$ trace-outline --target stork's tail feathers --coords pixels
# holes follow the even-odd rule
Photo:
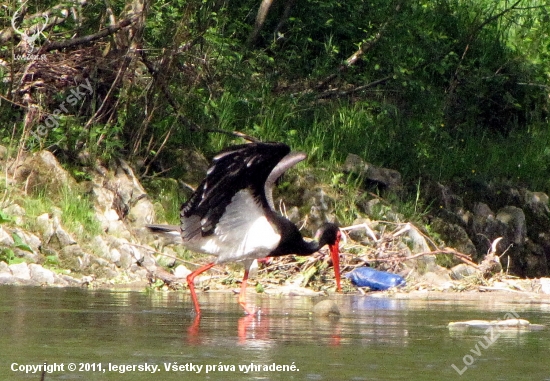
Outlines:
[[[145,225],[151,232],[156,233],[175,233],[179,234],[181,228],[177,225],[167,225],[147,224],[149,225]]]
[[[149,224],[145,225],[151,233],[155,233],[160,235],[168,241],[166,244],[181,244],[182,240],[180,232],[180,227],[176,225],[163,225]]]

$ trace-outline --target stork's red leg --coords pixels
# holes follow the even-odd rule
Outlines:
[[[249,273],[248,269],[246,269],[244,274],[238,299],[238,302],[243,308],[247,314],[252,315],[254,314],[254,310],[249,309],[249,308],[246,301],[246,294],[247,282],[249,274]]]
[[[208,264],[203,266],[199,268],[187,276],[187,281],[190,291],[195,310],[196,314],[199,315],[201,314],[200,308],[196,294],[194,284],[194,280],[196,276],[208,270],[213,267],[216,263],[210,263]]]

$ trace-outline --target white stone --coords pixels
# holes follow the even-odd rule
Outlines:
[[[21,263],[9,265],[10,271],[12,272],[13,276],[17,278],[31,280],[30,271],[27,263],[22,262],[24,263]]]
[[[92,240],[93,251],[102,258],[111,260],[111,255],[109,247],[105,241],[102,237],[98,235],[99,236],[95,236]]]
[[[187,267],[183,265],[180,265],[176,267],[173,272],[174,276],[178,278],[186,278],[191,272]]]
[[[541,290],[542,293],[546,294],[550,294],[550,278],[540,278]]]
[[[110,261],[116,264],[117,263],[120,261],[121,255],[120,251],[115,248],[114,248],[110,250],[110,257],[111,255]]]
[[[38,231],[42,234],[42,238],[45,243],[48,243],[54,233],[53,222],[50,218],[48,213],[44,213],[36,218],[36,226]]]
[[[35,281],[41,284],[53,284],[55,281],[55,274],[50,270],[43,268],[41,265],[35,264],[28,265],[30,272],[30,277]]]
[[[0,244],[7,246],[12,246],[14,243],[14,241],[10,234],[8,234],[1,226],[0,229]]]
[[[108,209],[108,210],[104,212],[105,219],[108,221],[117,221],[119,220],[119,216],[117,212],[113,209]]]
[[[16,283],[15,279],[11,273],[5,272],[0,272],[0,285],[4,285]]]
[[[2,261],[0,261],[0,273],[9,273],[11,276],[11,272],[7,263]]]

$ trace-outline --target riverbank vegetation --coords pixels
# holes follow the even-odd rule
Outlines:
[[[421,1],[266,1],[259,2],[199,1],[133,1],[97,2],[77,1],[6,2],[0,15],[0,138],[13,154],[47,148],[79,177],[98,160],[104,162],[121,157],[134,165],[140,178],[181,177],[182,169],[173,159],[190,147],[209,156],[229,144],[242,141],[233,130],[266,141],[282,141],[309,154],[307,168],[319,168],[325,182],[352,190],[359,184],[336,170],[351,152],[373,164],[399,170],[409,188],[402,202],[417,206],[419,186],[424,179],[446,182],[501,180],[546,192],[550,191],[549,163],[550,9],[548,0],[484,1],[463,0]],[[350,222],[356,216],[351,212],[340,216]],[[84,84],[91,83],[93,91],[83,91]]]

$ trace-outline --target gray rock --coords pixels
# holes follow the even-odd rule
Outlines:
[[[27,263],[22,262],[24,263],[21,263],[9,265],[9,268],[14,277],[21,279],[23,279],[30,280],[31,278],[30,274],[30,270],[27,264]]]
[[[455,280],[459,280],[467,277],[476,276],[481,276],[481,272],[475,268],[464,263],[461,263],[451,268],[450,273],[451,278]]]
[[[110,207],[115,210],[121,220],[126,221],[135,226],[141,226],[147,223],[154,221],[154,209],[153,204],[149,201],[145,190],[134,174],[132,169],[124,160],[120,160],[114,171],[114,176],[107,181],[104,185],[105,188],[113,192],[114,197]],[[136,208],[136,210],[132,212],[132,208]]]
[[[474,256],[477,254],[476,247],[470,239],[466,230],[461,225],[448,222],[441,218],[434,218],[432,222],[432,228],[441,235],[441,238],[445,241],[446,245],[453,248],[462,253]]]
[[[113,209],[112,207],[115,196],[114,192],[108,189],[107,189],[100,185],[94,183],[91,194],[91,198],[94,203],[95,208],[98,213],[103,214],[108,211]],[[118,220],[118,214],[117,217]]]
[[[120,259],[117,264],[119,268],[125,269],[129,269],[132,264],[141,259],[141,254],[132,246],[128,244],[124,244],[119,247],[120,255]]]
[[[73,271],[78,272],[87,269],[90,263],[90,258],[89,254],[85,253],[79,245],[76,244],[63,247],[59,252],[59,257],[60,267]]]
[[[525,215],[522,209],[512,206],[506,206],[498,211],[496,218],[498,220],[507,226],[507,233],[508,240],[516,245],[524,245],[527,234],[527,231]]]
[[[40,232],[42,236],[42,240],[44,244],[48,244],[55,231],[54,232],[53,222],[50,218],[49,213],[44,213],[36,218],[36,227],[39,233]]]
[[[38,283],[43,284],[51,285],[55,283],[55,274],[50,270],[44,268],[40,265],[36,264],[30,264],[29,266],[30,274],[30,278]]]
[[[5,230],[0,226],[0,245],[8,246],[12,246],[14,243],[14,241],[11,235]]]
[[[337,304],[334,301],[327,299],[320,302],[319,302],[314,306],[312,311],[314,315],[327,317],[328,316],[338,316],[340,315],[340,311]]]
[[[29,264],[30,263],[37,263],[43,260],[41,254],[37,252],[29,252],[26,250],[22,250],[18,248],[13,248],[13,251],[16,257],[21,259],[25,262]]]
[[[23,218],[26,214],[26,212],[24,208],[17,204],[12,204],[7,207],[3,209],[3,212],[9,216],[15,223],[15,224],[19,226],[23,224]]]
[[[80,286],[82,283],[82,281],[71,276],[64,274],[59,274],[56,278],[56,285],[58,281],[61,284],[65,284],[68,286]]]
[[[144,268],[135,264],[134,264],[129,268],[130,274],[131,274],[133,279],[138,280],[144,280],[148,279],[148,276],[149,272]]]
[[[131,206],[130,210],[127,217],[128,222],[133,226],[141,226],[153,223],[155,216],[155,212],[153,203],[147,198],[141,198],[135,205]]]
[[[375,166],[366,162],[357,155],[349,153],[343,167],[344,171],[356,174],[363,177],[367,180],[382,185],[385,189],[396,190],[400,190],[402,187],[402,178],[400,173],[396,170],[385,168]]]
[[[18,228],[19,229],[15,229],[14,233],[18,235],[24,243],[31,247],[35,252],[38,252],[40,247],[42,243],[40,239],[35,235],[31,233],[22,230]]]
[[[75,239],[60,226],[59,225],[55,231],[55,234],[58,240],[61,247],[62,248],[66,246],[74,245],[77,243]]]
[[[162,247],[162,252],[156,254],[156,258],[155,263],[163,267],[169,267],[171,268],[175,266],[177,261],[176,258],[178,257],[178,253],[176,251],[169,247],[164,247],[163,249]]]
[[[118,249],[114,248],[110,250],[110,261],[113,263],[118,264],[120,263],[121,255],[120,251]]]
[[[498,273],[502,271],[502,265],[500,261],[500,257],[494,253],[488,253],[479,265],[479,269],[485,278],[489,278]]]
[[[493,212],[487,204],[480,202],[478,202],[474,204],[473,212],[475,216],[481,218],[485,219],[490,218],[494,218],[494,214]]]
[[[15,284],[17,283],[17,279],[10,273],[4,272],[0,272],[0,285],[8,285]]]
[[[301,204],[304,205],[309,206],[308,219],[308,227],[317,227],[327,221],[334,221],[334,217],[331,213],[334,203],[334,199],[330,196],[320,187],[313,187],[310,189],[308,188],[304,189],[302,196]]]
[[[60,164],[52,153],[44,150],[27,157],[21,165],[16,169],[14,177],[20,183],[26,183],[26,189],[32,192],[38,192],[46,189],[50,192],[55,193],[59,193],[68,187],[70,188],[76,186],[76,182]]]
[[[101,258],[114,262],[111,258],[111,253],[110,249],[108,245],[103,238],[99,235],[96,235],[92,240],[92,248],[93,252]]]
[[[431,251],[429,246],[426,241],[424,237],[413,225],[407,224],[409,227],[407,234],[411,249],[413,253],[418,253],[427,252]],[[433,258],[433,262],[435,263],[435,258]],[[423,256],[426,257],[428,256]]]
[[[0,273],[10,273],[11,275],[11,270],[9,268],[8,264],[6,262],[0,261]]]
[[[446,270],[434,272],[432,271],[427,272],[421,276],[418,280],[419,281],[433,287],[445,288],[449,288],[452,284],[451,279]]]

